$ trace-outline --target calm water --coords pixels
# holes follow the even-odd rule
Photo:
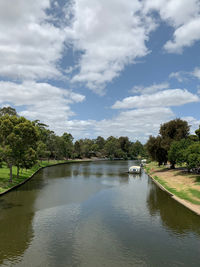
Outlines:
[[[85,266],[89,267],[108,266],[191,266],[200,266],[200,218],[173,200],[165,193],[155,186],[144,172],[140,175],[129,175],[125,173],[133,162],[124,161],[116,161],[112,162],[78,163],[47,168],[38,173],[33,179],[18,189],[0,198],[0,266],[7,266]]]

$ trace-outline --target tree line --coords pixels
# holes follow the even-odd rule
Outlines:
[[[160,128],[159,133],[157,137],[150,136],[145,146],[149,155],[151,159],[158,162],[158,165],[166,164],[169,160],[171,169],[175,168],[175,164],[186,165],[188,171],[200,172],[200,127],[196,130],[194,135],[190,135],[190,127],[186,121],[179,119],[175,119],[161,125]]]
[[[116,159],[135,159],[146,156],[146,151],[144,146],[140,141],[131,142],[128,137],[123,136],[118,138],[113,136],[111,136],[106,139],[100,136],[95,139],[80,139],[75,141],[73,137],[70,133],[65,132],[62,136],[58,136],[55,132],[49,129],[48,125],[42,123],[38,120],[32,121],[18,115],[15,109],[11,107],[5,107],[0,109],[0,163],[5,162],[10,170],[10,182],[12,182],[13,174],[12,175],[13,166],[17,166],[17,177],[19,177],[20,169],[28,169],[34,166],[38,160],[64,160],[80,158],[89,158],[94,157]]]

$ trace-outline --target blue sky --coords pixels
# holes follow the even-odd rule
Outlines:
[[[145,142],[150,134],[157,135],[160,124],[178,117],[187,120],[191,127],[191,132],[198,128],[200,123],[199,107],[200,93],[200,0],[190,0],[190,6],[187,0],[133,0],[75,0],[71,1],[41,0],[16,0],[16,4],[12,6],[5,0],[1,0],[0,5],[0,106],[11,105],[17,109],[18,113],[32,120],[38,119],[45,123],[58,134],[69,132],[76,138],[94,138],[100,135],[107,137],[111,135],[116,136],[127,136],[133,141],[138,139]]]

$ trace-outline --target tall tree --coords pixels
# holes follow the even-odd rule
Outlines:
[[[127,154],[128,154],[130,145],[131,143],[128,137],[121,136],[120,138],[119,136],[119,142],[121,150]]]
[[[12,169],[13,165],[17,166],[18,172],[19,176],[19,168],[24,167],[26,163],[29,159],[27,156],[31,148],[33,153],[36,149],[36,145],[38,137],[38,133],[33,123],[29,121],[23,117],[19,117],[6,115],[1,117],[0,118],[0,137],[1,151],[1,155],[3,159],[7,164],[10,169],[10,182],[12,182]],[[29,165],[30,167],[30,162]]]
[[[195,168],[199,169],[200,167],[200,145],[199,143],[195,143],[189,146],[188,147],[185,151],[185,161],[187,165],[188,171],[192,170],[190,169],[195,169]]]
[[[118,139],[112,136],[111,135],[108,139],[107,137],[106,143],[104,147],[105,150],[108,157],[113,158],[113,157],[117,157],[118,152],[117,154],[117,152],[120,148],[120,144]]]
[[[145,153],[144,147],[141,142],[137,140],[137,141],[131,144],[129,148],[129,153],[130,157],[134,159],[137,158],[142,157],[146,154]]]
[[[100,136],[98,136],[95,141],[95,142],[98,146],[101,151],[104,147],[105,143],[106,142],[104,138]]]
[[[193,143],[195,142],[190,139],[191,138],[186,139],[181,139],[180,141],[176,141],[172,142],[171,147],[170,145],[170,150],[168,152],[168,159],[174,167],[176,163],[177,163],[181,164],[185,162],[186,158],[185,157],[185,152],[188,147]]]
[[[189,135],[190,128],[187,122],[188,121],[186,121],[179,119],[175,119],[161,125],[160,130],[159,132],[162,139],[162,147],[167,151],[169,151],[171,143],[174,141],[178,141],[182,139],[186,139]]]
[[[149,154],[152,160],[154,160],[158,162],[159,166],[164,163],[164,165],[167,161],[167,152],[162,146],[162,138],[159,136],[156,137],[150,136],[146,144],[146,147]]]
[[[63,149],[64,157],[67,159],[72,157],[74,147],[73,146],[73,139],[74,139],[72,135],[69,133],[64,133],[61,138],[62,138],[63,142]]]
[[[161,144],[162,148],[166,150],[167,154],[170,149],[172,142],[177,141],[181,141],[179,140],[188,138],[190,128],[187,122],[188,121],[186,121],[179,119],[175,119],[163,124],[160,128],[160,133],[159,131],[162,140]],[[176,167],[175,166],[174,162],[169,162],[171,163],[171,167],[172,169]]]

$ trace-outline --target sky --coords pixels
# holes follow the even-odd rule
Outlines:
[[[75,139],[84,138],[95,138],[100,135],[106,138],[111,135],[118,137],[127,136],[133,141],[139,140],[144,143],[150,135],[157,135],[161,124],[176,118],[186,119],[191,127],[191,134],[199,127],[200,119],[200,0],[194,0],[91,0],[15,0],[12,4],[7,0],[0,0],[0,106],[12,106],[17,110],[18,114],[32,120],[38,119],[49,126],[56,134],[61,135],[65,132],[71,133]]]

